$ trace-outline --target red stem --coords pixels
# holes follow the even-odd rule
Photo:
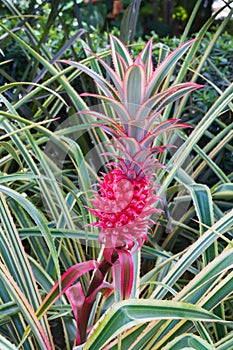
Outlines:
[[[78,318],[78,328],[80,336],[80,342],[81,344],[85,342],[87,337],[87,328],[90,315],[95,300],[91,301],[86,299],[101,285],[107,273],[112,266],[116,261],[118,258],[118,254],[114,251],[112,255],[112,263],[104,259],[103,259],[98,268],[95,272],[89,287],[87,291],[83,305],[80,314]]]

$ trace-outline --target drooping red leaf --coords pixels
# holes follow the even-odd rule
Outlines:
[[[89,303],[93,303],[95,299],[98,292],[103,292],[107,294],[108,295],[114,288],[114,286],[109,283],[105,281],[103,281],[92,293],[92,294],[87,297],[86,300]]]
[[[82,275],[91,270],[96,269],[97,269],[99,265],[97,261],[93,260],[89,260],[91,261],[84,262],[74,265],[67,270],[61,277],[61,286],[62,290],[61,291],[63,295],[69,287]],[[39,319],[42,315],[43,315],[60,296],[61,295],[58,280],[54,285],[41,304],[36,313]]]
[[[88,305],[92,306],[96,298],[97,293],[99,292],[103,292],[107,296],[114,288],[112,285],[107,282],[103,281],[100,285],[96,287],[92,293],[86,298],[85,297],[82,288],[81,283],[79,282],[68,288],[65,293],[71,305],[75,318],[77,327],[76,332],[76,344],[80,344],[81,343],[80,334],[80,325],[82,325],[82,319],[81,315],[83,311],[85,314],[85,308],[90,306]]]
[[[85,299],[84,293],[83,292],[82,287],[80,282],[77,282],[77,283],[71,286],[67,289],[65,293],[72,307],[76,322],[78,319],[79,311],[81,308]]]
[[[76,323],[77,325],[78,323],[78,318],[79,320],[81,310],[83,306],[84,300],[85,302],[85,297],[83,293],[82,287],[80,283],[80,282],[77,283],[67,289],[65,293],[70,303],[75,317]],[[76,343],[79,344],[80,344],[80,335],[78,327],[77,326],[76,333]]]
[[[121,285],[120,286],[121,296],[122,299],[126,299],[130,297],[131,292],[133,284],[134,274],[134,268],[133,264],[132,255],[128,250],[124,249],[119,249],[117,250],[119,262],[119,269],[118,266],[113,266],[114,272],[114,278],[116,283]],[[119,271],[120,269],[120,273],[118,273]]]

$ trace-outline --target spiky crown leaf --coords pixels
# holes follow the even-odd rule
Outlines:
[[[64,60],[61,61],[78,68],[90,76],[103,94],[84,93],[83,96],[90,96],[94,97],[110,107],[112,111],[112,116],[92,110],[84,111],[79,112],[87,115],[91,115],[110,124],[108,126],[104,125],[100,125],[105,131],[113,136],[118,148],[119,148],[129,156],[133,157],[138,166],[138,161],[137,156],[133,155],[131,150],[132,139],[140,144],[139,148],[147,151],[146,159],[153,156],[152,143],[156,137],[160,134],[173,129],[188,126],[179,122],[177,119],[170,119],[165,121],[161,121],[161,113],[167,106],[200,87],[202,86],[191,82],[174,84],[165,90],[161,89],[163,83],[171,70],[197,39],[191,40],[182,44],[165,58],[155,69],[152,60],[152,37],[139,54],[133,59],[127,48],[119,39],[110,34],[110,43],[113,68],[97,55],[93,54],[105,69],[111,81],[109,81],[99,74],[81,63]]]

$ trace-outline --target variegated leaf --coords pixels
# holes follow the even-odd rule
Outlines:
[[[124,67],[127,67],[133,64],[133,61],[131,56],[128,50],[122,41],[112,35],[110,35],[111,54],[115,70],[121,79],[123,79],[124,73]]]
[[[146,98],[149,98],[152,94],[156,93],[164,80],[169,72],[175,65],[177,62],[185,53],[190,47],[197,39],[194,39],[187,42],[183,43],[175,50],[165,58],[162,62],[155,70],[147,87],[146,96]]]
[[[58,62],[64,63],[70,65],[79,69],[84,72],[88,75],[95,80],[96,84],[97,82],[99,86],[102,91],[108,96],[112,98],[114,97],[119,99],[119,95],[117,91],[113,86],[112,84],[111,84],[104,78],[100,75],[83,64],[80,63],[75,61],[65,60],[59,60]]]
[[[152,53],[152,48],[153,38],[151,38],[147,43],[143,49],[140,53],[135,59],[134,62],[135,64],[139,64],[143,63],[143,64],[146,68],[146,82],[148,83],[150,80],[151,76],[153,72],[153,68]]]
[[[191,83],[187,82],[189,83],[183,83],[175,84],[167,89],[166,90],[154,95],[143,103],[139,108],[137,114],[135,118],[136,119],[138,120],[147,118],[150,113],[152,108],[154,109],[152,115],[151,113],[150,119],[154,117],[156,115],[162,112],[163,109],[168,105],[183,97],[184,95],[193,91],[203,86],[195,83]]]
[[[120,102],[112,98],[107,97],[102,95],[92,94],[85,93],[81,95],[84,96],[89,96],[94,97],[101,100],[105,102],[110,106],[111,106],[116,114],[120,119],[123,125],[124,124],[129,122],[131,118],[130,117],[129,112],[125,106]],[[111,123],[115,120],[113,118],[112,116]],[[105,118],[103,117],[103,119],[107,119]],[[83,113],[83,112],[84,111],[80,112]],[[107,115],[106,117],[108,118]]]
[[[136,119],[134,117],[140,105],[143,103],[145,95],[146,87],[146,78],[145,74],[146,74],[144,67],[137,65],[132,65],[132,66],[128,68],[125,74],[123,84],[123,88],[124,98],[123,102],[125,105],[132,119]]]

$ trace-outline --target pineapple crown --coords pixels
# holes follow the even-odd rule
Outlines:
[[[179,60],[197,39],[194,39],[183,43],[171,53],[154,69],[152,58],[152,50],[153,38],[150,39],[139,54],[133,59],[127,48],[119,39],[110,34],[110,43],[112,62],[112,67],[96,54],[91,53],[96,57],[107,73],[109,80],[81,63],[67,60],[60,61],[78,68],[87,74],[93,79],[102,94],[87,93],[83,93],[82,96],[90,96],[99,100],[103,105],[107,106],[105,114],[98,111],[90,110],[81,111],[82,114],[89,115],[101,120],[103,124],[98,124],[104,131],[113,137],[116,148],[118,148],[123,158],[114,156],[120,160],[123,169],[127,169],[138,176],[144,176],[147,170],[159,164],[153,155],[163,151],[171,145],[153,147],[153,141],[161,134],[176,128],[189,127],[187,124],[179,123],[178,119],[174,118],[166,120],[161,120],[161,114],[166,107],[184,96],[202,86],[193,82],[177,83],[163,90],[163,84],[169,73]]]

